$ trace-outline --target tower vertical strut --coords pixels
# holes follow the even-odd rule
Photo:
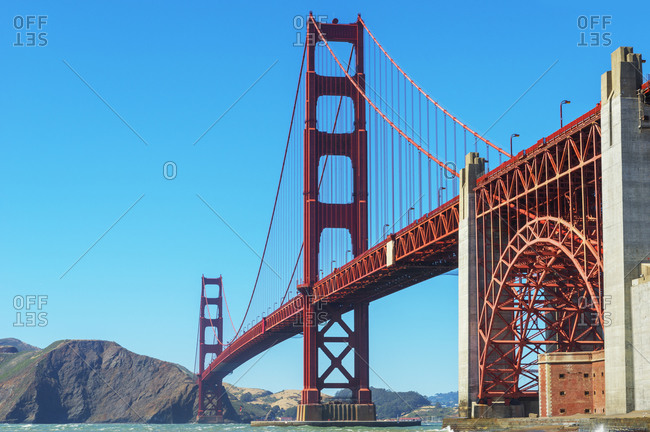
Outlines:
[[[223,376],[215,374],[207,378],[203,377],[208,354],[220,355],[223,349],[223,286],[222,277],[214,278],[207,278],[202,275],[199,326],[200,331],[199,340],[199,362],[198,385],[199,391],[197,421],[201,423],[223,423],[223,404],[226,393],[222,382]],[[216,297],[206,297],[206,285],[214,285],[218,287],[218,293]],[[215,343],[210,344],[206,342],[206,329],[211,329],[214,334]],[[215,311],[217,316],[212,317]]]
[[[306,111],[304,141],[304,282],[298,288],[302,296],[303,312],[303,336],[304,386],[298,411],[298,420],[307,421],[330,420],[375,420],[375,409],[372,403],[369,384],[368,343],[368,302],[361,302],[354,306],[354,329],[350,329],[344,322],[340,312],[323,303],[314,303],[312,296],[312,288],[319,278],[318,262],[321,234],[325,228],[345,229],[350,232],[352,244],[352,254],[357,257],[368,249],[368,158],[365,101],[362,93],[365,86],[363,41],[364,30],[360,20],[352,24],[334,24],[318,23],[310,16],[307,27]],[[349,158],[353,173],[353,197],[350,203],[324,203],[319,200],[319,164],[321,157],[342,156]],[[319,33],[327,34],[328,41],[351,43],[354,48],[355,73],[352,84],[346,77],[320,75],[316,73],[315,49],[317,43],[322,40]],[[352,100],[354,108],[354,131],[342,134],[317,130],[317,103],[320,96],[345,96]],[[327,406],[321,404],[321,391],[325,388],[348,388],[352,393],[352,405],[349,410],[328,410]],[[324,334],[334,322],[345,330],[347,337],[330,338]],[[327,342],[343,342],[349,344],[339,356],[334,356],[326,346]],[[354,370],[350,374],[342,364],[343,357],[354,350]],[[318,365],[319,350],[323,352],[331,363],[321,376]],[[348,382],[338,383],[326,382],[327,378],[336,368]],[[330,321],[320,332],[318,327],[320,322]]]

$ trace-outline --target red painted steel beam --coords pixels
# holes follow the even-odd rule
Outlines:
[[[536,358],[548,345],[559,351],[589,350],[602,348],[602,234],[600,177],[600,105],[481,178],[475,190],[477,201],[476,207],[479,290],[479,399],[487,402],[496,398],[510,400],[537,394]],[[585,316],[594,315],[594,322],[583,323]]]
[[[320,391],[323,387],[324,379],[319,373],[318,359],[320,351],[328,352],[320,338],[316,320],[317,304],[310,301],[314,285],[318,280],[318,261],[321,234],[326,228],[345,229],[350,232],[353,256],[358,256],[368,249],[368,175],[367,142],[365,100],[361,94],[365,88],[363,36],[363,28],[359,22],[355,24],[317,24],[310,13],[307,29],[308,46],[306,52],[307,63],[306,82],[306,117],[304,133],[304,273],[305,281],[299,288],[303,297],[303,385],[301,404],[320,404]],[[353,201],[349,204],[319,202],[320,182],[319,164],[322,156],[345,155],[350,161],[353,174]],[[349,43],[354,47],[355,59],[355,73],[353,77],[345,77],[323,76],[316,73],[315,54],[316,43],[324,33],[336,41]],[[337,134],[317,130],[317,103],[321,96],[346,96],[352,99],[354,107],[354,131],[340,141]],[[368,364],[358,365],[355,370],[368,369]],[[337,360],[330,357],[331,364],[329,370]],[[367,332],[361,332],[355,339],[364,334],[367,340]],[[355,355],[355,365],[360,360]],[[355,380],[348,376],[350,382]]]
[[[316,305],[320,303],[339,307],[345,312],[352,310],[355,304],[372,301],[453,269],[457,267],[458,197],[450,201],[378,244],[315,284],[310,302]],[[303,297],[298,295],[269,315],[263,323],[258,323],[226,347],[221,355],[210,364],[203,373],[204,379],[214,374],[226,375],[245,362],[274,345],[302,332]],[[391,266],[387,264],[387,245],[392,241],[394,245],[394,262]]]
[[[557,131],[537,141],[534,145],[527,149],[523,150],[512,158],[503,163],[477,179],[477,189],[483,184],[498,178],[504,173],[524,164],[529,160],[530,156],[539,151],[543,147],[549,147],[556,143],[559,139],[581,129],[586,125],[592,123],[596,118],[600,118],[600,111],[601,105],[599,102],[594,108]]]

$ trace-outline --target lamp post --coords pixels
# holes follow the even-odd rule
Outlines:
[[[514,157],[513,149],[513,145],[512,142],[514,137],[519,137],[520,135],[516,133],[513,133],[510,138],[510,151],[511,157]]]
[[[411,219],[409,218],[411,218],[410,214],[412,213],[410,212],[415,210],[414,207],[410,207],[408,211],[408,215],[407,217],[409,225],[411,223]]]
[[[562,100],[560,104],[560,111],[561,129],[563,126],[563,105],[565,104],[569,104],[572,102],[568,100]]]
[[[438,190],[438,207],[442,206],[441,205],[441,192],[442,190],[446,190],[446,187],[439,187]]]

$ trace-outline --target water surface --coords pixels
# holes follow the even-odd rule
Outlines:
[[[442,432],[441,423],[433,423],[415,427],[386,428],[352,427],[347,428],[311,427],[306,426],[296,427],[254,427],[244,424],[227,424],[217,425],[195,424],[163,425],[135,424],[64,424],[48,425],[40,424],[36,425],[28,424],[0,424],[0,432],[177,432],[278,432],[407,432]]]

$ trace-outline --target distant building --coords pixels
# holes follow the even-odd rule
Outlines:
[[[538,359],[539,369],[539,401],[541,417],[564,416],[579,414],[605,414],[605,398],[604,351],[594,351],[592,352],[560,352],[540,354]]]

